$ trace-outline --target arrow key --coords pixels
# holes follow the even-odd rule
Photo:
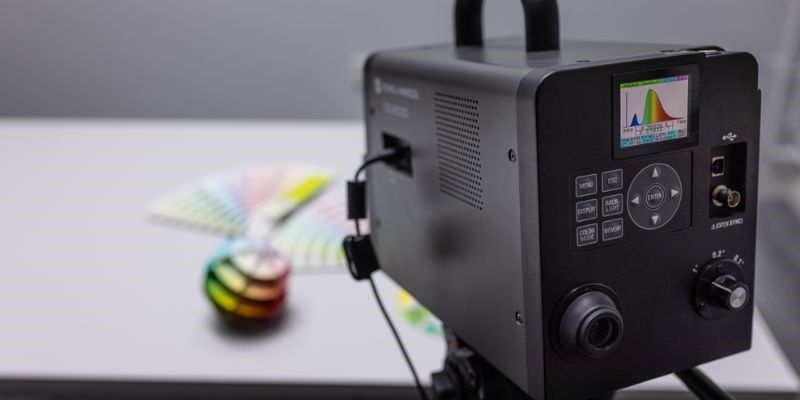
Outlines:
[[[652,171],[651,176],[652,179],[656,179],[660,177],[661,176],[661,172],[659,167],[654,167]]]
[[[660,220],[660,215],[657,213],[653,213],[650,218],[652,225],[652,226],[656,226],[659,224]]]

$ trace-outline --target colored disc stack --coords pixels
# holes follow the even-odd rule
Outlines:
[[[233,322],[261,322],[270,320],[279,315],[284,305],[290,265],[286,258],[277,252],[246,239],[234,239],[223,244],[209,263],[205,284],[205,291],[211,301],[224,317]]]

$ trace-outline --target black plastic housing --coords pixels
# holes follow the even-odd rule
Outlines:
[[[558,51],[526,52],[523,41],[509,39],[490,42],[484,47],[431,46],[373,54],[365,68],[365,107],[368,155],[383,151],[385,131],[411,145],[413,176],[382,164],[369,169],[367,190],[373,245],[382,269],[434,313],[467,344],[534,399],[580,399],[618,389],[730,355],[750,348],[753,306],[712,321],[695,310],[694,289],[698,270],[717,257],[736,258],[748,286],[754,287],[754,272],[760,105],[757,62],[750,54],[723,50],[716,47],[564,41]],[[637,152],[619,152],[615,138],[615,79],[628,74],[673,69],[689,71],[697,91],[690,139]],[[558,336],[565,296],[586,285],[602,285],[613,290],[625,332],[614,349],[601,357],[575,359],[561,351]],[[654,165],[667,165],[682,184],[674,216],[658,229],[644,229],[634,224],[628,211],[632,179]],[[623,237],[578,247],[576,202],[621,194],[626,211],[612,218],[621,219]],[[748,205],[723,216],[710,211],[711,159],[719,147],[743,142],[747,152],[737,154],[736,178]],[[604,172],[620,172],[623,186],[606,194],[599,186],[594,194],[577,198],[576,177],[596,174],[598,187]],[[600,215],[588,222],[600,225],[610,219]]]

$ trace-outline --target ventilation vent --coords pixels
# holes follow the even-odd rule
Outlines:
[[[478,101],[473,99],[436,92],[434,97],[436,136],[437,144],[439,185],[441,192],[482,211],[483,205],[483,194]]]

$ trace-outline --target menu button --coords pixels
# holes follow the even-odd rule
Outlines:
[[[576,193],[576,197],[581,197],[596,194],[597,192],[597,174],[588,175],[580,176],[575,179]]]

